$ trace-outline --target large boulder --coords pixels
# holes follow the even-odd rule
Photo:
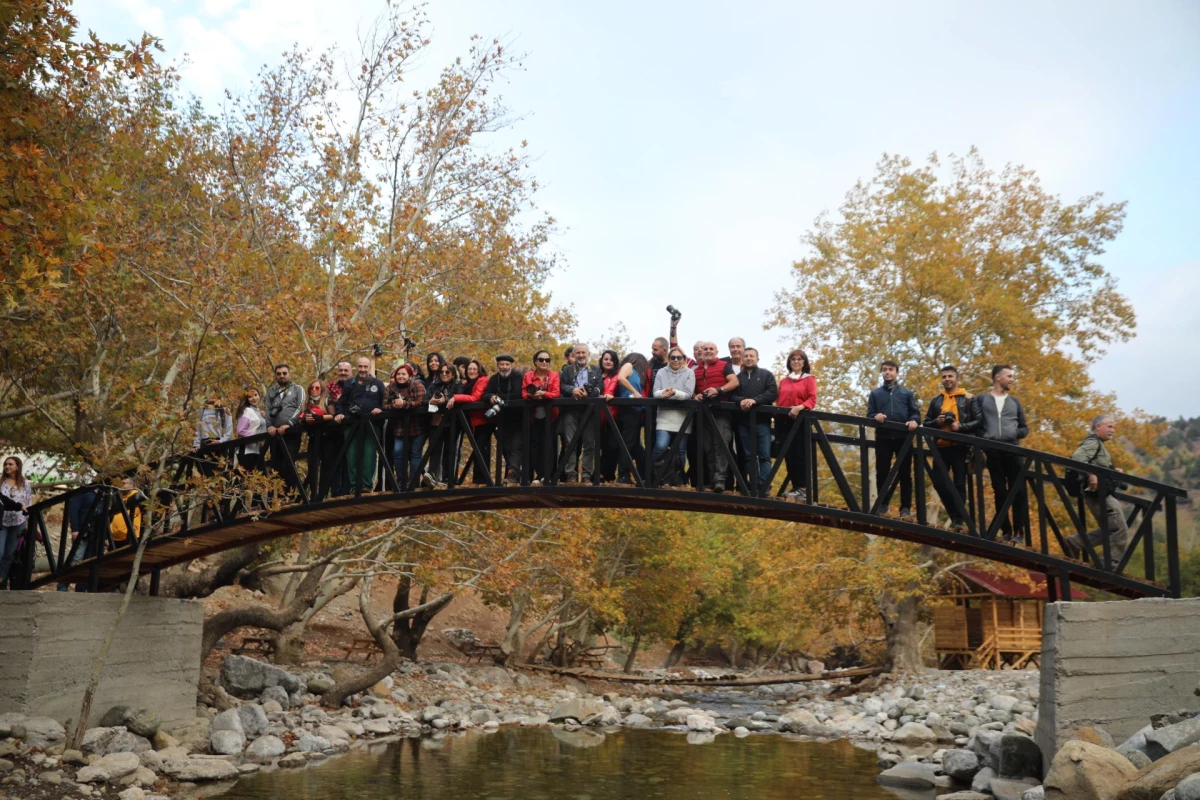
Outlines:
[[[22,724],[25,730],[24,742],[33,746],[46,747],[62,744],[65,740],[65,729],[60,723],[50,717],[31,717],[25,719]]]
[[[190,752],[203,752],[208,751],[212,729],[211,721],[202,717],[197,717],[183,723],[179,723],[172,727],[169,733],[177,744],[172,744],[166,738],[161,741],[167,747],[156,747],[155,750],[162,750],[168,747],[180,747]]]
[[[241,731],[227,730],[213,731],[211,738],[211,748],[214,753],[224,755],[238,755],[242,753],[246,743],[246,737]]]
[[[163,772],[178,781],[194,782],[223,780],[235,778],[239,775],[238,767],[223,758],[211,757],[193,757],[185,759],[171,759],[163,762]]]
[[[448,643],[457,650],[464,653],[471,652],[477,641],[472,630],[464,628],[447,628],[442,630],[443,636]]]
[[[1004,734],[1000,741],[1000,753],[998,774],[1001,778],[1018,779],[1029,777],[1041,779],[1043,771],[1042,755],[1040,749],[1034,741],[1026,736],[1018,734]]]
[[[123,726],[92,728],[85,731],[80,750],[85,754],[105,755],[113,753],[125,752],[140,753],[153,749],[148,739],[134,734],[128,731]]]
[[[252,738],[267,732],[270,722],[263,707],[257,704],[246,704],[236,710],[244,733],[247,738]]]
[[[253,761],[262,762],[268,762],[283,755],[286,750],[284,743],[280,738],[273,735],[265,735],[251,742],[245,751],[245,757]]]
[[[831,738],[838,735],[834,729],[821,723],[811,712],[805,709],[794,709],[781,716],[777,722],[778,729],[782,732],[789,732],[807,736]]]
[[[980,760],[981,765],[995,771],[999,770],[1000,742],[1003,736],[1002,732],[990,730],[978,730],[970,741],[969,746],[972,751],[976,753]]]
[[[1138,772],[1127,759],[1115,751],[1080,741],[1072,740],[1066,742],[1054,758],[1044,782],[1046,800],[1116,800],[1125,783]]]
[[[953,779],[962,783],[970,783],[973,778],[981,769],[981,764],[978,756],[974,751],[962,749],[952,749],[944,752],[942,758],[943,771]]]
[[[126,752],[109,754],[101,757],[90,765],[79,770],[76,779],[78,783],[108,782],[117,780],[133,773],[141,766],[140,760],[136,754]]]
[[[917,722],[908,722],[892,733],[892,741],[908,745],[929,744],[936,742],[937,736],[929,727]]]
[[[242,655],[229,655],[223,663],[220,674],[221,685],[230,693],[242,698],[258,698],[265,689],[271,686],[280,686],[290,694],[299,692],[306,687],[301,680],[280,668]]]
[[[1200,742],[1173,752],[1137,772],[1120,793],[1120,800],[1158,800],[1168,790],[1190,775],[1200,772]]]
[[[1152,760],[1156,761],[1171,753],[1193,744],[1200,742],[1200,716],[1148,731],[1145,735],[1145,742],[1144,751]]]
[[[935,776],[933,767],[928,764],[917,762],[901,762],[895,766],[885,770],[877,776],[877,782],[881,785],[899,788],[920,789],[932,789],[935,785]]]
[[[583,698],[572,698],[559,703],[551,710],[549,717],[551,722],[560,722],[570,718],[580,721],[594,714],[600,714],[605,710],[606,704],[598,700]]]

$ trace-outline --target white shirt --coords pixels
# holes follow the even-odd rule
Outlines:
[[[1008,396],[1007,394],[997,396],[997,395],[992,394],[997,406],[998,417],[1002,416],[1004,406]]]

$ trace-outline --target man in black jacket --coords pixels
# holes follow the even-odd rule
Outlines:
[[[909,389],[898,384],[899,367],[897,363],[889,359],[881,362],[882,385],[872,390],[868,398],[867,415],[880,424],[887,422],[902,423],[909,430],[915,430],[920,419],[919,405],[915,394]],[[876,489],[881,493],[879,499],[881,513],[888,514],[891,492],[883,493],[893,460],[897,459],[907,437],[905,433],[881,428],[876,431],[875,444],[876,456],[875,463]],[[900,518],[904,520],[912,520],[911,508],[913,491],[912,458],[911,449],[899,464],[899,478],[901,499]]]
[[[564,478],[567,483],[574,483],[581,478],[583,483],[592,483],[595,460],[596,425],[583,425],[588,407],[582,404],[578,407],[566,407],[561,410],[558,422],[559,432],[564,450],[582,426],[582,435],[570,454]],[[580,343],[574,346],[571,362],[564,366],[560,374],[561,397],[579,400],[598,397],[602,394],[603,380],[599,366],[590,364],[590,351],[588,345]],[[577,463],[582,452],[582,464],[577,472]]]
[[[486,413],[497,412],[498,422],[497,438],[505,465],[504,484],[509,485],[518,484],[521,478],[522,440],[522,409],[513,405],[522,399],[522,374],[515,369],[515,358],[507,353],[496,356],[497,370],[489,379],[485,389],[484,399],[494,407]]]
[[[741,370],[738,376],[738,386],[732,394],[732,400],[737,403],[741,411],[738,416],[738,434],[746,478],[751,490],[761,497],[767,497],[770,489],[768,479],[771,468],[771,430],[770,417],[766,415],[756,416],[751,410],[756,406],[771,406],[778,396],[778,387],[773,373],[758,365],[758,352],[756,348],[743,348],[741,359]]]
[[[991,391],[974,399],[973,408],[978,435],[987,440],[1015,445],[1029,434],[1023,410],[1018,400],[1009,394],[1015,382],[1015,375],[1011,365],[995,365],[992,370],[993,387]],[[1027,495],[1024,482],[1017,486],[1017,478],[1020,473],[1022,460],[1018,455],[988,450],[986,460],[997,510],[1002,507],[1009,493],[1016,490],[1016,495],[1011,506],[1012,516],[1011,524],[1007,513],[1002,520],[1001,527],[1004,541],[1016,545],[1028,542],[1029,525]]]
[[[372,374],[371,360],[361,356],[356,365],[357,377],[345,385],[336,406],[335,422],[342,423],[348,418],[365,423],[382,412],[385,392],[385,385]],[[371,424],[361,424],[348,432],[349,442],[347,446],[346,463],[349,490],[371,491],[375,484],[377,446],[376,437],[381,435],[377,425]]]
[[[942,391],[932,399],[925,415],[924,425],[966,434],[974,431],[978,426],[973,410],[972,398],[959,384],[959,374],[956,367],[948,365],[941,369]],[[957,533],[966,529],[964,520],[958,509],[959,504],[966,508],[966,468],[969,449],[967,445],[945,439],[938,439],[934,442],[952,480],[947,480],[939,471],[934,471],[934,486],[951,521],[950,528]],[[955,503],[955,495],[959,502]]]

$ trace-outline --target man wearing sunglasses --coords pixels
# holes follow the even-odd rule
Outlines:
[[[300,483],[295,467],[300,445],[300,430],[298,423],[304,406],[305,396],[304,388],[291,381],[289,365],[279,364],[274,369],[275,383],[266,392],[267,432],[271,439],[272,464],[290,491],[299,489]]]

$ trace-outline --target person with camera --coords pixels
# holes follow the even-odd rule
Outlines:
[[[504,485],[515,485],[521,481],[521,462],[523,453],[521,409],[510,405],[522,399],[522,374],[515,369],[516,358],[509,354],[496,355],[497,371],[489,378],[484,391],[485,400],[492,405],[484,413],[486,419],[497,428],[497,441],[504,464]]]
[[[457,369],[452,362],[442,361],[438,371],[427,384],[428,409],[431,413],[429,420],[429,439],[426,468],[421,478],[422,486],[433,489],[445,489],[448,480],[454,477],[454,464],[457,447],[451,432],[452,426],[445,412],[452,397],[460,392],[461,386],[457,379]]]
[[[562,409],[559,418],[559,433],[564,449],[583,427],[582,432],[569,459],[565,475],[566,482],[573,483],[580,479],[584,483],[591,483],[595,469],[596,433],[597,427],[593,424],[584,425],[589,407],[581,403],[578,407],[566,407]],[[560,386],[565,396],[578,400],[600,397],[603,392],[603,379],[598,366],[590,364],[590,350],[587,344],[577,343],[573,349],[572,361],[560,371]]]
[[[731,412],[714,408],[712,412],[713,424],[705,427],[704,462],[708,476],[696,476],[697,484],[706,480],[710,490],[720,493],[724,491],[730,464],[727,452],[732,452],[733,429]],[[734,373],[733,366],[719,357],[716,342],[704,342],[701,348],[701,362],[695,369],[695,392],[694,399],[713,403],[726,401],[738,387],[738,376]],[[718,446],[717,437],[725,443],[725,447]]]
[[[674,408],[658,408],[653,453],[657,485],[668,486],[682,486],[684,466],[691,423],[685,424],[687,413],[682,407]],[[668,367],[658,371],[653,383],[653,394],[655,398],[681,403],[690,400],[695,392],[695,373],[686,366],[687,358],[682,348],[675,346],[668,351]],[[672,437],[676,441],[672,448]]]
[[[737,415],[738,434],[746,479],[751,491],[761,497],[768,497],[770,488],[768,478],[771,471],[771,419],[768,415],[758,416],[752,410],[757,406],[772,406],[778,396],[777,382],[772,372],[759,365],[757,348],[744,347],[742,353],[742,368],[738,376],[738,388],[734,391],[732,399],[740,409]]]
[[[289,365],[279,363],[274,369],[276,381],[268,390],[266,396],[266,408],[267,432],[271,439],[271,463],[290,492],[298,491],[300,484],[295,465],[301,442],[301,432],[298,426],[305,402],[305,389],[291,381]]]
[[[790,352],[787,358],[788,374],[779,381],[779,392],[776,401],[777,406],[791,409],[787,416],[775,417],[777,440],[782,448],[793,426],[801,424],[799,417],[803,412],[814,409],[817,401],[817,387],[807,354],[801,348]],[[804,443],[801,429],[795,433],[783,454],[791,489],[784,497],[802,503],[807,503],[808,469],[809,452]]]
[[[1109,557],[1107,568],[1113,571],[1120,564],[1129,545],[1130,536],[1124,511],[1114,492],[1122,487],[1091,473],[1085,473],[1079,479],[1082,484],[1078,493],[1087,508],[1099,523],[1103,520],[1103,526],[1085,533],[1066,537],[1067,555],[1079,559],[1085,551],[1084,544],[1085,538],[1099,558],[1103,559],[1103,544],[1105,529],[1109,538]],[[1080,444],[1072,456],[1074,460],[1093,466],[1116,470],[1106,444],[1115,436],[1116,420],[1112,414],[1101,414],[1092,420],[1089,434]]]
[[[452,396],[446,405],[448,409],[454,408],[455,403],[481,403],[488,383],[487,371],[479,360],[471,358],[464,369],[465,377],[460,386],[460,392]],[[485,465],[491,462],[491,440],[496,427],[489,419],[484,409],[473,409],[467,412],[467,417],[479,456]],[[478,460],[473,457],[472,482],[476,485],[488,485],[488,468],[481,468]],[[461,437],[458,445],[461,447]]]
[[[359,423],[354,430],[348,431],[349,441],[346,447],[346,469],[349,492],[374,490],[376,476],[377,438],[380,434],[378,427],[370,420],[382,413],[386,387],[373,373],[371,360],[364,356],[356,360],[356,378],[345,386],[336,407],[335,421],[343,425],[347,419]]]
[[[550,431],[551,421],[557,417],[557,410],[548,406],[548,402],[561,396],[561,382],[559,373],[552,370],[552,357],[547,350],[538,350],[534,356],[535,368],[525,373],[522,383],[522,393],[525,400],[534,401],[534,406],[530,413],[531,418],[530,433],[530,455],[533,478],[530,485],[539,486],[549,479],[550,466],[553,462],[554,437]]]
[[[396,418],[393,425],[394,437],[392,456],[398,491],[408,491],[416,487],[418,472],[427,434],[426,386],[416,377],[418,371],[410,364],[402,363],[394,370],[391,381],[385,389],[384,406],[386,410],[407,412]]]
[[[1021,403],[1010,394],[1016,379],[1011,365],[994,365],[991,373],[993,382],[992,390],[973,399],[973,414],[977,422],[976,432],[983,439],[1015,445],[1029,433]],[[1011,507],[1012,523],[1006,514],[1001,523],[1003,540],[1010,544],[1019,545],[1026,542],[1029,526],[1027,492],[1023,481],[1018,484],[1018,478],[1021,473],[1022,461],[1020,455],[988,450],[986,461],[997,509],[1002,507],[1009,493],[1016,489],[1016,495]]]
[[[649,361],[650,373],[650,386],[654,385],[658,371],[670,365],[668,355],[670,348],[678,346],[677,326],[683,314],[674,305],[669,305],[665,308],[670,315],[670,338],[660,336],[653,340],[651,350],[651,357]],[[686,366],[694,367],[694,363]]]
[[[947,365],[942,368],[940,374],[942,391],[932,399],[924,417],[923,425],[965,434],[974,432],[979,426],[974,414],[973,397],[959,385],[959,371],[954,365]],[[959,514],[955,496],[965,509],[967,498],[966,482],[968,457],[970,450],[968,445],[946,439],[936,439],[935,444],[948,473],[950,481],[935,469],[933,476],[934,487],[950,519],[950,530],[961,533],[967,529],[965,521]]]
[[[882,385],[872,390],[868,398],[867,415],[880,425],[886,422],[900,423],[910,431],[915,430],[920,419],[920,409],[915,393],[898,383],[899,367],[895,361],[888,359],[881,362]],[[880,495],[881,514],[888,514],[891,492],[883,493],[893,461],[898,459],[907,438],[906,433],[881,428],[876,430],[875,443],[876,456],[875,463],[876,488]],[[913,485],[912,454],[911,449],[899,463],[900,505],[900,520],[911,520]]]
[[[194,449],[231,440],[233,433],[233,418],[219,398],[210,394],[206,399],[200,411],[197,422],[193,444]]]

